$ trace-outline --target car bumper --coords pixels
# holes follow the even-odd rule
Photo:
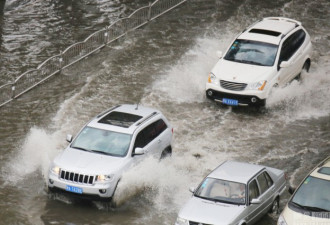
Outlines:
[[[237,102],[237,106],[265,106],[266,102],[267,92],[267,90],[262,91],[248,90],[237,91],[229,90],[222,88],[219,84],[207,83],[206,84],[206,97],[212,100],[225,104],[227,103],[222,100],[227,99],[236,100]]]
[[[48,183],[48,187],[51,192],[62,193],[66,195],[82,199],[97,200],[104,200],[106,201],[111,199],[116,188],[117,182],[113,181],[105,183],[85,184],[61,179],[57,176],[53,174],[49,175]],[[82,193],[76,193],[71,191],[67,191],[68,186],[74,187],[80,189]]]

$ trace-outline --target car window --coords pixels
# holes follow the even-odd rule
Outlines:
[[[294,203],[295,206],[299,206],[307,210],[318,212],[330,212],[330,197],[329,193],[330,185],[330,180],[321,179],[316,177],[308,176],[297,190],[289,204]],[[315,216],[322,215],[322,213],[315,213]]]
[[[214,178],[208,177],[201,184],[198,188],[195,193],[195,196],[213,201],[226,202],[226,203],[239,204],[245,204],[246,195],[245,193],[246,185],[242,183],[240,183],[229,181]]]
[[[249,187],[249,201],[250,201],[255,198],[258,198],[260,194],[257,184],[256,180],[254,180],[250,182]]]
[[[305,39],[306,35],[306,34],[302,29],[300,30],[299,30],[294,33],[283,42],[281,50],[279,63],[283,62],[281,61],[286,61],[290,60],[290,59],[303,43]]]
[[[130,144],[131,139],[131,135],[117,132],[89,127],[87,126],[81,131],[75,140],[70,147],[74,148],[87,151],[93,151],[110,155],[115,156],[120,156],[122,157],[126,155]]]
[[[269,187],[265,174],[265,172],[264,172],[260,174],[257,178],[259,185],[261,194],[265,192]]]
[[[269,188],[270,187],[273,185],[273,181],[267,172],[264,172],[267,182]]]
[[[257,65],[266,66],[273,66],[275,59],[278,47],[277,45],[261,42],[246,40],[236,39],[226,54],[224,58],[226,60],[242,63]]]
[[[142,130],[140,132],[137,136],[134,147],[134,149],[137,147],[143,148],[147,145],[164,131],[167,127],[166,123],[161,119],[160,119],[155,122],[149,125]]]

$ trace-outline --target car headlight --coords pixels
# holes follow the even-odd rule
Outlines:
[[[189,225],[189,221],[183,218],[179,217],[178,217],[176,221],[175,225]]]
[[[208,78],[208,83],[212,83],[216,84],[217,83],[216,76],[211,72],[210,71]]]
[[[246,88],[246,90],[257,90],[262,91],[266,85],[267,81],[266,80],[262,80],[264,81],[261,81],[253,83],[249,83]]]
[[[99,182],[108,182],[112,180],[113,179],[113,175],[97,175],[96,178],[96,180],[94,181]]]
[[[287,224],[282,215],[280,215],[278,220],[277,225],[287,225]]]
[[[53,174],[58,175],[59,175],[60,171],[60,167],[53,165],[52,165],[50,170]]]

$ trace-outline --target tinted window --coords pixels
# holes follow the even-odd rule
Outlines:
[[[259,185],[261,194],[265,192],[268,188],[269,187],[268,184],[267,179],[266,181],[265,173],[261,173],[263,174],[260,174],[257,178]]]
[[[257,184],[257,183],[254,179],[251,183],[250,181],[249,188],[249,201],[250,201],[255,198],[256,198],[260,195],[259,190]]]
[[[271,187],[273,185],[273,181],[267,172],[263,173],[265,174],[268,185],[268,187]]]
[[[161,119],[149,125],[141,131],[140,132],[137,136],[135,144],[134,149],[137,147],[143,148],[158,136],[165,130],[166,130],[167,126],[163,120]]]
[[[283,43],[280,55],[280,62],[284,61],[288,61],[294,54],[299,48],[303,43],[305,39],[306,35],[306,33],[302,30],[298,30],[285,40]]]

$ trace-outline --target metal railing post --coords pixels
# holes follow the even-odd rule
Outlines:
[[[59,65],[60,66],[59,71],[60,73],[63,67],[63,53],[64,52],[60,51]]]
[[[104,40],[105,38],[104,44],[106,45],[108,42],[108,26],[105,27]]]
[[[151,19],[151,2],[149,2],[149,6],[148,15],[148,21],[152,20]]]
[[[11,88],[12,92],[11,98],[14,99],[15,97],[15,91],[16,87],[15,89],[15,83],[13,83]]]

